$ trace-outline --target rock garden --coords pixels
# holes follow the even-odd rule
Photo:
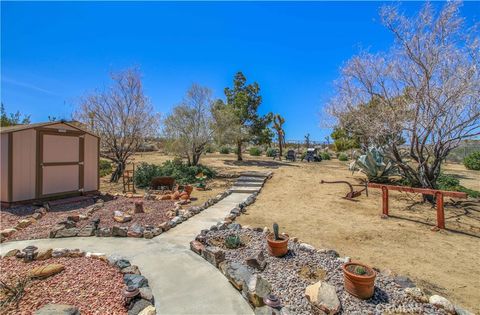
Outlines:
[[[105,195],[79,199],[71,203],[60,204],[52,203],[45,203],[42,207],[26,206],[18,206],[7,209],[2,209],[1,214],[0,236],[2,241],[22,240],[44,238],[83,237],[95,236],[104,237],[123,237],[152,238],[186,220],[229,195],[227,191],[208,200],[199,206],[188,206],[188,199],[182,199],[178,198],[163,200],[163,195],[158,196],[150,192],[144,195],[120,196]]]
[[[29,246],[21,250],[15,249],[8,252],[0,259],[0,314],[36,314],[40,315],[55,314],[106,314],[153,315],[157,313],[154,307],[154,298],[148,284],[148,279],[141,275],[139,268],[123,258],[114,256],[108,257],[101,253],[92,253],[74,249],[61,248],[40,250],[34,246]]]
[[[340,257],[336,251],[316,248],[278,231],[278,226],[274,225],[272,233],[267,227],[263,229],[244,227],[237,223],[231,223],[223,221],[208,230],[203,230],[191,244],[191,249],[219,269],[231,283],[253,307],[256,314],[456,314],[470,314],[439,295],[429,296],[406,277],[394,275],[391,271],[374,269],[357,262],[351,262],[349,257]]]

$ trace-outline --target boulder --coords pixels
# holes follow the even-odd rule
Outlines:
[[[16,256],[20,251],[17,249],[13,249],[9,251],[2,257],[4,258]]]
[[[444,297],[437,295],[431,295],[429,299],[429,303],[443,309],[447,312],[451,314],[455,314],[456,313],[454,305],[447,299]]]
[[[264,306],[263,306],[255,308],[254,313],[256,315],[282,315],[282,314],[281,310],[270,307],[266,305]]]
[[[110,228],[104,227],[99,229],[95,231],[97,237],[111,237],[112,235],[112,229]]]
[[[323,281],[319,281],[312,285],[307,286],[305,290],[305,295],[311,304],[320,310],[328,314],[336,314],[340,309],[340,302],[337,295],[335,287]]]
[[[48,304],[37,310],[34,314],[37,315],[80,315],[80,311],[74,306],[62,304]]]
[[[241,225],[238,223],[232,223],[228,225],[228,229],[233,230],[241,230]]]
[[[68,220],[67,218],[67,220],[59,222],[58,225],[62,225],[63,227],[67,229],[76,227],[76,222],[72,220]]]
[[[127,236],[130,237],[134,237],[139,238],[143,237],[144,228],[143,227],[136,224],[134,224],[128,229]]]
[[[61,257],[65,257],[68,256],[69,250],[70,249],[62,248],[54,248],[52,252],[52,257],[57,258]]]
[[[202,243],[196,240],[194,240],[190,242],[190,249],[199,255],[201,255],[203,250],[205,247]]]
[[[45,278],[56,274],[59,273],[64,270],[64,266],[61,264],[48,264],[48,265],[37,267],[31,270],[30,271],[29,273],[32,278]]]
[[[252,256],[246,259],[246,264],[249,266],[261,271],[264,270],[267,264],[263,251],[263,249]]]
[[[31,217],[35,219],[35,220],[39,220],[42,216],[42,214],[37,212],[36,212],[34,213],[33,213]]]
[[[309,244],[305,243],[300,243],[299,248],[301,250],[308,252],[315,252],[315,247]]]
[[[76,222],[80,221],[80,217],[77,213],[76,215],[71,215],[67,217],[67,221],[72,221]]]
[[[1,231],[0,230],[0,235],[4,237],[8,237],[10,236],[17,231],[16,229],[12,228],[8,228],[6,229],[5,229]]]
[[[27,227],[32,224],[35,220],[35,219],[31,218],[33,219],[23,219],[19,220],[16,227],[18,228],[16,229],[22,229]]]
[[[164,232],[169,230],[170,228],[170,226],[168,222],[164,222],[160,224],[159,227],[160,228],[161,228],[163,232],[164,230]]]
[[[150,305],[148,306],[141,311],[138,315],[156,315],[156,310],[154,306],[152,305]]]
[[[338,258],[340,256],[338,252],[332,249],[328,250],[325,253],[330,256],[334,258]]]
[[[454,305],[455,309],[456,315],[473,315],[475,314],[471,312],[467,310],[466,310],[461,307],[457,305]]]
[[[95,230],[93,226],[88,225],[80,229],[77,235],[77,236],[82,237],[89,237],[94,235],[95,234]]]
[[[270,283],[259,275],[255,274],[249,278],[244,286],[243,285],[242,293],[253,306],[259,307],[264,305],[263,298],[270,294],[272,289]]]
[[[412,287],[414,288],[406,288],[404,289],[405,293],[414,299],[418,302],[423,303],[428,303],[429,301],[429,300],[428,296],[424,293],[422,289],[417,287]]]
[[[77,228],[66,228],[56,231],[55,236],[55,238],[74,237],[78,235],[79,231],[79,229]]]
[[[68,254],[68,257],[74,258],[83,257],[86,255],[86,252],[79,249],[72,249],[74,250],[70,250]]]
[[[143,299],[134,300],[134,301],[128,311],[128,315],[137,315],[149,306],[152,306],[152,303],[144,299]]]
[[[202,257],[203,257],[209,262],[217,268],[219,263],[225,260],[225,254],[220,248],[212,246],[206,246],[202,252]]]
[[[130,262],[128,260],[124,259],[119,259],[114,262],[114,265],[120,269],[126,268],[131,266]]]
[[[124,274],[124,281],[127,286],[133,286],[137,288],[148,286],[148,281],[144,276],[135,274]]]
[[[45,260],[51,258],[52,256],[53,249],[49,248],[51,249],[41,250],[39,251],[36,257],[36,260]]]
[[[144,238],[147,239],[151,239],[155,236],[153,232],[153,230],[145,230],[144,234],[143,235]]]
[[[123,227],[113,226],[112,229],[112,236],[117,237],[127,237],[128,229],[127,227]]]
[[[120,270],[122,274],[132,274],[141,275],[139,268],[135,265],[130,265],[132,266],[129,266]]]
[[[153,303],[154,301],[154,299],[152,291],[150,287],[146,286],[147,287],[143,287],[139,288],[140,295],[142,299],[144,299]]]
[[[222,271],[230,282],[231,282],[237,290],[242,290],[244,286],[252,276],[252,273],[248,269],[248,268],[237,262],[231,262],[233,263],[228,263],[222,267]]]

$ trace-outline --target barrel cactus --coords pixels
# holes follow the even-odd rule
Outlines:
[[[241,246],[241,240],[239,236],[237,235],[230,235],[225,238],[225,246],[230,249],[235,249]]]

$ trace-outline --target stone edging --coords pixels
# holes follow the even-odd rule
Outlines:
[[[58,258],[65,257],[69,258],[88,257],[101,260],[119,269],[123,276],[124,283],[128,287],[139,288],[138,296],[131,300],[126,307],[129,315],[155,315],[156,311],[154,304],[154,297],[148,283],[148,279],[141,275],[138,266],[130,264],[130,261],[122,257],[114,255],[107,256],[103,253],[95,253],[82,251],[78,249],[56,248],[50,248],[38,251],[37,247],[33,246],[27,246],[34,249],[32,258],[37,261],[44,260],[51,258]],[[31,261],[27,257],[25,250],[12,249],[1,258],[14,257],[18,259],[22,259],[26,262]]]
[[[129,227],[121,227],[115,226],[111,228],[97,228],[93,222],[90,224],[80,229],[75,227],[75,223],[82,219],[88,219],[98,210],[104,206],[104,201],[100,199],[93,205],[88,208],[86,218],[79,218],[79,216],[73,216],[60,224],[57,228],[50,231],[50,238],[79,237],[88,237],[92,236],[103,237],[130,237],[150,239],[159,235],[178,225],[227,197],[231,192],[228,190],[208,200],[200,206],[192,206],[187,209],[181,209],[180,205],[176,203],[176,208],[174,209],[175,215],[171,220],[162,223],[157,226],[142,226],[134,224]]]

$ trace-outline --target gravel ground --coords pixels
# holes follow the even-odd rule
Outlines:
[[[289,253],[283,258],[270,257],[267,252],[264,233],[248,229],[243,229],[238,232],[245,245],[237,249],[227,249],[222,246],[226,253],[226,261],[231,262],[239,262],[245,265],[245,260],[260,250],[264,250],[268,266],[261,273],[249,266],[250,271],[259,274],[271,283],[274,294],[278,296],[284,305],[287,305],[292,314],[311,314],[315,313],[304,294],[306,287],[318,281],[315,276],[307,277],[303,271],[301,275],[300,270],[325,271],[324,280],[336,287],[337,294],[342,306],[341,314],[447,314],[442,310],[438,309],[429,304],[418,303],[410,297],[406,295],[401,287],[394,282],[394,278],[381,273],[377,273],[374,296],[368,300],[361,300],[354,297],[344,291],[343,282],[342,262],[330,255],[316,251],[311,252],[301,249],[299,243],[289,242]],[[220,240],[233,232],[229,230],[218,230],[207,233],[207,243],[217,246],[221,244]]]
[[[0,279],[10,284],[20,277],[24,276],[32,269],[36,267],[56,263],[64,265],[65,269],[59,273],[43,280],[32,280],[25,289],[25,294],[20,300],[18,310],[14,305],[4,309],[0,309],[0,314],[32,314],[36,310],[49,303],[74,305],[79,308],[81,314],[128,314],[123,305],[122,292],[124,286],[123,277],[118,269],[100,260],[86,257],[76,258],[51,258],[46,260],[27,263],[13,257],[0,259]]]
[[[156,226],[168,220],[166,213],[170,210],[174,208],[174,201],[168,201],[146,200],[131,198],[120,197],[105,202],[104,206],[97,211],[88,219],[79,221],[76,226],[80,228],[89,224],[93,219],[100,218],[100,227],[106,227],[119,226],[128,227],[134,224],[144,225],[152,225]],[[49,238],[49,231],[53,229],[58,222],[65,221],[68,216],[86,214],[87,208],[93,204],[93,201],[85,201],[72,204],[55,206],[44,216],[34,224],[18,231],[8,238],[7,241],[14,240],[22,240],[44,238]],[[19,219],[24,219],[26,214],[32,214],[36,208],[31,206],[21,206],[1,211],[0,221],[2,221],[2,228],[13,227]],[[113,212],[116,210],[131,214],[133,218],[131,222],[119,223],[113,220]],[[133,214],[134,204],[138,200],[144,201],[144,209],[145,213],[137,214]]]

